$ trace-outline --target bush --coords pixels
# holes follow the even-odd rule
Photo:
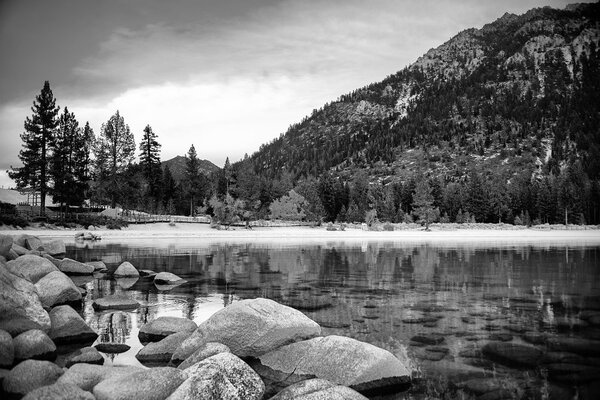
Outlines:
[[[393,231],[395,230],[394,226],[390,223],[385,223],[383,226],[383,230],[386,231]]]
[[[334,226],[334,224],[330,222],[330,224],[329,222],[326,228],[327,231],[336,231],[338,230],[336,226]]]
[[[4,214],[6,215],[0,215],[0,225],[4,225],[18,227],[25,227],[29,226],[29,225],[28,221],[21,217],[17,215],[10,215]]]

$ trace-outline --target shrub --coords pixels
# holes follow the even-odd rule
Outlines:
[[[25,227],[29,226],[29,225],[28,221],[21,217],[17,215],[11,215],[3,214],[5,215],[0,215],[0,225],[3,225],[19,227]]]
[[[390,223],[385,223],[383,226],[383,230],[386,231],[393,231],[395,230],[394,225],[393,225]]]
[[[333,225],[334,224],[330,222],[330,224],[329,222],[326,228],[327,231],[337,231],[337,228]]]

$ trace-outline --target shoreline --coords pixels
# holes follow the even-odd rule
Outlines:
[[[220,230],[212,229],[206,224],[178,224],[172,227],[165,223],[131,225],[120,230],[97,229],[90,231],[102,238],[101,242],[130,241],[154,239],[205,239],[211,241],[268,241],[273,242],[286,241],[336,241],[361,242],[370,241],[391,242],[467,244],[474,243],[524,244],[571,245],[600,245],[600,229],[593,227],[581,229],[558,229],[556,225],[550,229],[538,228],[514,227],[510,225],[494,225],[454,228],[446,226],[434,227],[429,232],[422,229],[403,229],[391,231],[366,231],[351,227],[343,231],[329,231],[324,227],[256,227],[251,230],[237,227],[229,230]],[[47,229],[31,227],[23,229],[0,230],[0,234],[16,236],[24,234],[29,234],[44,238],[74,239],[75,233],[85,231],[84,229]]]

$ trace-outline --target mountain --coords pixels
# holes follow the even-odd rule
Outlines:
[[[558,173],[563,167],[579,161],[591,180],[600,178],[600,54],[598,46],[600,39],[600,3],[571,5],[562,10],[547,7],[533,9],[522,15],[507,14],[480,29],[467,29],[440,46],[430,50],[411,65],[381,81],[353,91],[322,107],[289,128],[285,134],[263,146],[244,162],[262,176],[277,178],[285,171],[297,178],[331,172],[342,177],[352,177],[358,169],[368,171],[372,181],[389,182],[419,172],[450,181],[463,179],[470,170],[499,173],[508,177],[526,169],[539,174]]]
[[[167,166],[170,170],[172,175],[176,182],[181,182],[185,176],[186,164],[186,157],[182,156],[177,156],[169,160],[163,161],[161,164],[163,169]],[[220,170],[220,168],[208,160],[199,160],[200,168],[200,172],[208,176],[213,172]]]

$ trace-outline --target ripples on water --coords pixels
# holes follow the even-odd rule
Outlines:
[[[139,365],[134,356],[142,346],[137,339],[138,327],[157,317],[166,315],[187,317],[199,323],[229,303],[240,299],[266,297],[299,309],[322,326],[324,334],[342,334],[380,346],[409,361],[421,383],[399,398],[454,397],[456,393],[453,382],[483,375],[501,378],[520,387],[527,398],[593,398],[600,389],[600,358],[587,358],[586,364],[595,365],[580,382],[547,379],[548,371],[543,367],[531,370],[511,369],[491,362],[480,354],[481,347],[491,340],[521,343],[543,335],[600,339],[600,329],[589,316],[600,315],[600,247],[534,246],[444,246],[370,242],[360,244],[328,243],[324,244],[280,243],[216,243],[187,239],[141,241],[131,240],[127,245],[99,243],[68,246],[68,257],[82,261],[103,260],[112,272],[122,261],[129,261],[138,268],[172,272],[189,281],[178,287],[157,287],[149,280],[131,278],[111,279],[109,274],[100,274],[79,282],[87,288],[83,310],[84,319],[101,335],[97,341],[127,343],[133,348],[126,353],[110,356],[108,360],[116,365]],[[143,305],[135,312],[95,312],[91,306],[93,299],[123,292]]]

